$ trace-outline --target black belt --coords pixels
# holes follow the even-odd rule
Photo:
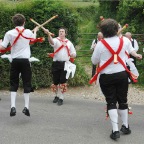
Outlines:
[[[29,61],[29,59],[27,58],[13,58],[12,61]]]
[[[66,61],[52,61],[55,62],[60,63],[64,63]]]

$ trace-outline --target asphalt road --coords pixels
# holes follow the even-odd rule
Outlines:
[[[104,110],[105,106],[105,103],[98,102],[95,100],[93,100],[78,98],[67,97],[64,102],[64,106],[58,106],[52,103],[53,97],[46,97],[34,96],[34,95],[30,97],[30,110],[31,116],[29,117],[25,116],[22,112],[24,105],[24,100],[22,96],[17,96],[16,107],[17,112],[16,116],[12,117],[9,116],[10,110],[10,96],[7,94],[3,94],[3,92],[0,92],[0,99],[1,97],[0,106],[0,144],[116,144],[114,143],[121,144],[144,144],[144,105],[132,105],[133,115],[129,115],[129,122],[132,132],[130,135],[121,135],[120,139],[115,142],[109,138],[111,131],[111,124],[109,119],[105,121],[105,114]],[[121,120],[119,120],[119,127],[121,127]]]

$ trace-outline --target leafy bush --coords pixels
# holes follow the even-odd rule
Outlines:
[[[96,21],[99,21],[99,18],[100,16],[104,16],[104,18],[114,18],[115,20],[117,13],[118,7],[120,0],[108,1],[98,0],[100,5],[99,8],[99,17],[98,17],[97,17]]]
[[[144,18],[144,1],[133,1],[121,0],[118,8],[117,19],[123,24],[128,23],[129,25],[128,29],[126,30],[129,31],[132,33],[144,33],[144,28],[143,30],[144,22],[144,21],[141,20]]]

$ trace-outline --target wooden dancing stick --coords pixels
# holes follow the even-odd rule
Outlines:
[[[101,23],[104,19],[104,17],[102,16],[98,17],[100,18],[100,21]],[[100,28],[98,23],[97,28]]]
[[[46,29],[41,25],[34,20],[35,19],[30,18],[30,20],[38,26],[41,27],[45,32]],[[48,33],[52,36],[54,36],[54,34],[50,32]]]
[[[56,15],[52,17],[48,20],[42,24],[40,24],[42,25],[38,27],[40,27],[43,26],[48,23],[54,19],[58,17],[58,15]]]
[[[118,31],[117,35],[119,35],[122,31],[128,27],[128,24],[126,24]]]

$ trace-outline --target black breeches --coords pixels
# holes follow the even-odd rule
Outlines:
[[[95,75],[96,71],[96,65],[93,64],[92,67],[92,77]]]
[[[23,84],[24,92],[25,93],[30,93],[31,91],[31,81],[32,75],[30,63],[28,59],[13,59],[11,64],[10,75],[10,87],[11,85],[10,91],[17,91],[19,86],[19,80],[20,76],[21,76]]]
[[[66,75],[66,71],[64,71],[64,67],[65,63],[63,60],[63,62],[57,61],[55,63],[54,61],[52,65],[52,69],[53,81],[54,85],[63,84],[67,82]]]
[[[115,109],[117,108],[116,105],[118,102],[120,109],[126,109],[127,106],[123,106],[122,104],[127,104],[127,100],[128,86],[128,76],[127,72],[123,71],[124,72],[120,72],[112,74],[101,74],[100,77],[100,86],[103,93],[105,97],[107,103],[107,107],[109,111],[111,109]]]

